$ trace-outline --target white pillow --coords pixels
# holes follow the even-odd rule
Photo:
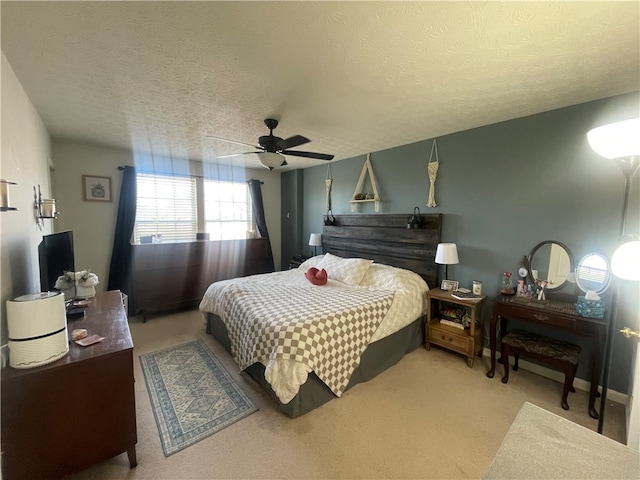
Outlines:
[[[362,280],[367,271],[373,262],[370,260],[358,258],[344,258],[333,255],[327,252],[324,257],[317,267],[319,269],[326,269],[329,279],[333,279],[349,285],[358,285]]]
[[[309,269],[311,267],[317,267],[319,263],[323,260],[324,256],[324,254],[320,255],[319,255],[308,258],[308,259],[299,265],[300,269],[305,271]]]

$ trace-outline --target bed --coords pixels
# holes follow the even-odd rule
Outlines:
[[[371,379],[394,364],[424,342],[425,291],[437,285],[438,271],[434,258],[441,231],[441,215],[421,215],[419,228],[407,228],[407,215],[343,215],[334,217],[333,224],[323,226],[323,254],[309,259],[296,269],[217,282],[209,286],[200,304],[208,331],[231,353],[240,369],[262,386],[276,402],[279,409],[290,417],[300,416],[341,395],[357,384]],[[304,275],[312,267],[328,271],[327,285],[314,285]]]

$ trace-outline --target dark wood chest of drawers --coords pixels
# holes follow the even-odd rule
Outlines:
[[[133,245],[135,312],[141,311],[146,318],[147,312],[157,312],[198,305],[209,285],[216,281],[262,273],[270,271],[268,251],[269,244],[266,238],[257,239],[216,241],[199,241]]]
[[[127,451],[132,468],[136,465],[135,447],[137,440],[133,367],[133,345],[119,290],[99,294],[92,299],[85,316],[68,322],[69,336],[74,328],[84,328],[106,338],[101,342],[84,348],[70,341],[70,350],[66,356],[51,364],[31,369],[19,370],[8,367],[2,370],[1,406],[2,410],[1,436],[2,448],[2,478],[9,480],[19,478],[57,478],[78,471]]]

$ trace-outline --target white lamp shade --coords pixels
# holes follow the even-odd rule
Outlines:
[[[458,264],[459,261],[456,244],[454,243],[440,243],[437,247],[435,259],[435,262],[439,264]]]
[[[259,152],[257,154],[260,162],[264,167],[270,170],[274,170],[273,169],[283,165],[285,162],[285,158],[281,155],[277,153],[267,152]]]
[[[595,128],[591,130],[587,133],[588,142],[592,149],[601,156],[611,159],[640,155],[640,118],[626,120]]]
[[[313,233],[310,235],[309,242],[309,246],[315,246],[313,247],[321,246],[322,244],[321,238],[321,234],[317,233]]]
[[[640,281],[640,241],[630,241],[619,246],[614,253],[611,260],[611,265],[612,273],[617,277],[626,280],[631,280]]]

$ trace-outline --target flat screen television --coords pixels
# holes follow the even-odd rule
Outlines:
[[[38,248],[40,275],[41,291],[52,291],[58,277],[64,274],[65,271],[75,271],[73,240],[73,234],[71,230],[42,236],[44,237]]]

